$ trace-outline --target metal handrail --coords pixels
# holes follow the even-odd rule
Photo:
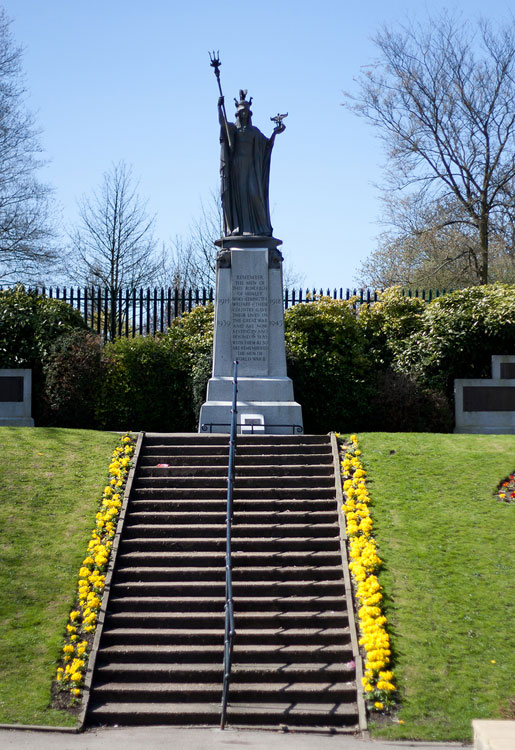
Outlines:
[[[226,548],[225,615],[224,651],[223,670],[223,684],[220,729],[224,729],[226,720],[228,696],[231,673],[233,644],[235,635],[234,613],[232,589],[232,566],[231,533],[234,474],[237,427],[237,379],[238,361],[234,361],[233,390],[233,396],[231,414],[231,424],[227,486]]]

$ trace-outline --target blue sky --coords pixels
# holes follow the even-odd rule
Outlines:
[[[16,42],[25,47],[24,65],[29,107],[35,112],[48,164],[40,175],[54,187],[65,227],[77,220],[76,199],[96,188],[111,164],[124,158],[140,181],[139,195],[148,201],[149,212],[157,214],[156,235],[164,243],[186,233],[219,182],[219,155],[216,81],[209,64],[208,50],[220,50],[222,82],[229,115],[240,88],[246,88],[253,97],[254,123],[268,136],[274,127],[269,118],[279,112],[288,112],[286,132],[277,138],[272,159],[270,197],[274,234],[283,240],[283,251],[291,267],[305,278],[305,284],[328,287],[353,285],[357,266],[375,247],[382,205],[375,185],[380,181],[384,158],[380,144],[367,124],[342,107],[344,90],[352,92],[360,68],[375,58],[371,38],[381,24],[402,21],[408,14],[423,18],[427,13],[427,4],[404,0],[356,2],[329,0],[262,0],[258,3],[197,0],[90,0],[81,3],[62,0],[3,0]],[[449,4],[470,18],[486,10],[484,2],[469,0]],[[489,0],[488,18],[507,18],[510,4],[504,0]],[[431,12],[447,4],[432,2]]]

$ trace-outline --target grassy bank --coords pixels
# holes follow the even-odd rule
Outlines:
[[[371,433],[358,435],[369,480],[375,534],[384,563],[380,578],[386,592],[385,605],[394,652],[394,666],[403,701],[398,716],[402,723],[386,726],[378,719],[371,728],[375,736],[437,740],[471,740],[470,722],[474,718],[499,718],[514,693],[515,653],[513,636],[515,560],[515,504],[502,504],[492,495],[499,482],[515,469],[515,436],[448,435]]]
[[[383,724],[379,718],[372,728],[374,736],[436,740],[471,740],[470,719],[498,717],[513,694],[512,677],[515,672],[513,630],[515,607],[514,587],[515,505],[502,504],[492,496],[499,481],[515,469],[515,436],[472,436],[368,433],[359,435],[363,463],[368,473],[375,533],[384,563],[380,578],[386,592],[385,605],[394,651],[395,682],[400,686],[402,702],[396,719],[405,723]],[[110,457],[119,437],[115,434],[76,430],[0,428],[0,723],[71,724],[74,719],[48,708],[52,681],[70,605],[74,596],[78,571],[100,499]]]
[[[57,725],[73,723],[73,718],[49,708],[51,682],[54,675],[68,613],[76,591],[77,574],[101,495],[111,454],[118,440],[117,434],[78,430],[0,427],[0,629],[0,723],[16,723]]]

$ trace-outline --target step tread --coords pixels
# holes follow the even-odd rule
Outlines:
[[[251,566],[239,568],[233,564],[233,578],[236,572],[244,575],[276,572],[280,575],[296,572],[296,573],[305,572],[306,576],[310,572],[328,573],[335,572],[342,572],[342,565],[298,566],[263,566],[255,567]],[[170,572],[175,570],[183,574],[199,572],[209,573],[211,572],[215,575],[225,572],[225,557],[221,559],[220,565],[216,567],[208,566],[182,566],[178,569],[176,566],[142,565],[138,566],[118,565],[117,572],[126,574],[130,572],[138,573],[144,571],[154,571],[158,573]]]
[[[338,693],[355,689],[356,685],[355,680],[343,681],[298,682],[291,681],[268,683],[264,685],[260,682],[245,682],[231,683],[231,688],[237,689],[238,693],[247,692],[258,692],[271,693],[280,692],[287,697],[288,692],[302,691],[308,693],[325,694]],[[221,690],[221,682],[205,682],[201,683],[183,682],[174,683],[164,682],[146,682],[142,684],[131,682],[112,681],[99,684],[94,687],[95,693],[111,691],[128,692],[136,693],[140,691],[160,693],[165,692],[196,692],[200,693]]]
[[[273,657],[278,655],[273,651],[279,648],[281,656],[287,656],[292,653],[300,653],[309,654],[313,653],[324,654],[334,653],[338,654],[351,651],[349,644],[326,644],[322,643],[312,644],[289,644],[285,645],[279,644],[275,645],[257,644],[248,645],[235,643],[233,653],[234,661],[237,661],[238,654],[250,653],[261,654],[270,653]],[[157,656],[161,654],[176,654],[190,652],[211,654],[217,647],[212,644],[205,645],[201,644],[150,644],[146,645],[140,644],[116,644],[99,648],[99,653],[107,655],[117,653],[153,653]],[[223,639],[218,649],[223,654]]]
[[[210,635],[224,637],[224,627],[218,628],[196,628],[190,627],[186,630],[182,628],[120,627],[104,628],[104,635],[115,636],[146,635],[150,637],[159,635],[166,636],[189,636],[201,635],[206,636]],[[320,629],[320,627],[314,628],[295,628],[289,627],[267,628],[250,628],[238,627],[237,632],[238,637],[252,637],[258,638],[273,635],[285,635],[293,638],[304,635],[320,635],[331,636],[336,639],[349,632],[348,626],[336,628],[332,627]]]
[[[318,611],[324,611],[333,607],[335,603],[340,603],[345,602],[345,598],[341,595],[337,596],[328,596],[307,595],[303,596],[288,596],[282,598],[281,603],[286,608],[289,603],[302,602],[313,605],[318,604],[319,606]],[[133,602],[163,604],[184,604],[184,597],[160,596],[155,596],[151,597],[141,596],[130,597],[126,596],[111,596],[110,601],[114,603],[130,605]],[[225,603],[225,597],[219,597],[207,596],[205,597],[196,597],[196,600],[203,603]],[[233,599],[241,604],[250,603],[255,601],[255,597],[246,597],[234,596]],[[268,599],[272,604],[277,602],[276,597],[260,597],[260,603],[263,609]],[[308,605],[305,609],[309,609]]]
[[[353,715],[358,711],[355,703],[337,703],[331,702],[323,703],[295,702],[294,706],[289,701],[279,702],[263,702],[249,702],[245,705],[228,702],[228,717],[233,716],[237,713],[242,714],[253,712],[273,715],[278,714],[282,715],[286,708],[290,718],[298,715],[314,713],[320,716]],[[144,713],[160,716],[170,714],[183,714],[212,713],[218,718],[220,711],[220,701],[206,701],[205,703],[179,702],[144,703],[134,702],[129,703],[115,702],[107,702],[100,706],[96,706],[91,709],[92,715],[100,715],[104,713],[117,714],[121,717],[131,714]]]
[[[236,622],[243,620],[253,620],[257,618],[267,618],[281,622],[284,619],[294,619],[298,621],[299,619],[316,622],[325,618],[338,616],[343,618],[347,617],[345,613],[336,613],[332,611],[326,611],[322,612],[313,610],[294,610],[290,611],[271,611],[235,612]],[[109,616],[118,619],[125,619],[129,620],[143,617],[163,619],[165,621],[171,617],[170,613],[166,613],[161,611],[151,612],[131,611],[127,611],[111,613]],[[190,622],[196,619],[209,618],[220,618],[223,622],[224,612],[213,610],[214,611],[192,612],[185,611],[173,614],[174,619],[182,618]]]
[[[345,662],[335,662],[330,664],[310,663],[290,663],[286,662],[249,664],[233,664],[231,672],[232,679],[261,673],[267,675],[267,679],[271,676],[279,678],[283,675],[300,676],[308,674],[319,675],[323,680],[326,675],[333,677],[346,673],[353,674],[355,667],[353,660]],[[168,673],[188,671],[202,673],[204,672],[222,674],[223,668],[222,663],[218,664],[208,663],[204,664],[195,662],[178,664],[157,662],[146,662],[140,663],[131,661],[126,663],[118,661],[99,665],[98,669],[99,673],[112,672],[134,672],[137,676],[138,672],[164,672]]]

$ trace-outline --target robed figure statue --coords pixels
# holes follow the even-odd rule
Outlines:
[[[228,122],[225,116],[224,98],[220,97],[218,103],[219,118],[221,129],[221,193],[224,223],[224,236],[245,235],[272,236],[269,205],[269,181],[271,153],[276,135],[284,131],[285,125],[279,120],[270,138],[266,137],[258,128],[252,125],[251,99],[246,101],[247,90],[240,90],[240,101],[235,100],[236,108],[235,123]]]

